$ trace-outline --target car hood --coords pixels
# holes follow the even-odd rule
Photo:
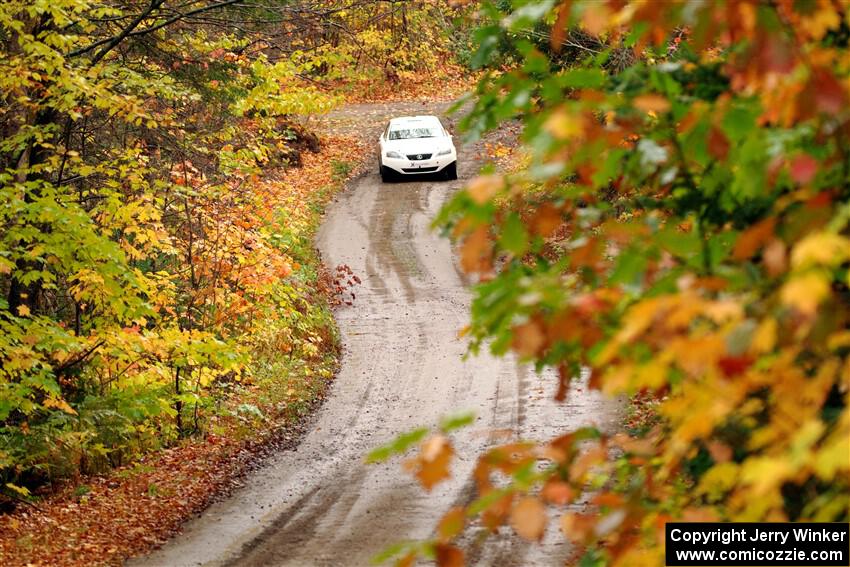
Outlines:
[[[385,142],[385,150],[394,150],[406,155],[409,154],[418,154],[435,153],[439,150],[448,147],[452,145],[451,140],[445,137],[437,137],[433,138],[419,138],[400,140],[392,140]]]

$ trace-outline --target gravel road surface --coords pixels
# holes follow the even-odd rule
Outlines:
[[[460,150],[460,181],[420,180],[382,185],[375,167],[352,182],[329,208],[316,243],[329,267],[346,263],[362,280],[354,305],[336,312],[345,347],[341,370],[324,405],[315,414],[299,447],[271,457],[265,466],[247,476],[243,487],[185,526],[182,534],[151,555],[129,562],[134,567],[208,565],[259,566],[363,566],[385,546],[403,539],[428,538],[441,515],[454,504],[467,502],[475,496],[469,477],[477,455],[493,444],[516,438],[545,439],[566,429],[588,424],[609,425],[614,414],[613,406],[577,382],[564,405],[552,401],[557,379],[548,374],[540,376],[511,358],[497,359],[484,355],[463,360],[466,345],[456,334],[467,323],[470,294],[448,241],[429,231],[429,223],[445,201],[474,174],[481,162],[483,146],[473,145]],[[427,495],[395,459],[380,465],[364,465],[364,456],[373,448],[414,427],[438,424],[440,417],[466,410],[476,411],[477,421],[455,436],[457,454],[450,479]],[[527,545],[505,529],[486,544],[469,550],[470,564],[499,566],[562,565],[569,550],[553,524],[542,545]],[[349,106],[325,119],[324,129],[361,132],[374,141],[385,121],[392,115],[443,113],[449,105],[438,103],[387,103]]]

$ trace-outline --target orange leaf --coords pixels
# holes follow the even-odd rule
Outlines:
[[[733,253],[735,260],[742,260],[750,258],[765,244],[773,238],[776,221],[775,217],[769,217],[755,224],[742,233],[737,239]]]
[[[612,14],[606,4],[597,2],[585,3],[582,15],[582,24],[588,32],[594,35],[601,35],[607,28]]]
[[[544,486],[541,492],[541,497],[547,501],[559,505],[565,505],[570,503],[576,496],[576,491],[572,486],[565,482],[558,480],[549,480]]]
[[[564,39],[569,21],[570,12],[572,7],[572,2],[568,0],[563,0],[559,7],[555,23],[552,28],[550,42],[551,47],[554,52],[559,52]]]
[[[602,492],[592,497],[592,503],[597,506],[602,506],[611,508],[622,506],[623,502],[623,497],[619,494],[608,492]]]
[[[614,443],[623,449],[626,453],[630,454],[646,456],[654,454],[655,444],[652,439],[640,438],[632,437],[624,433],[618,433],[614,438]]]
[[[462,550],[454,546],[442,544],[437,544],[435,548],[436,556],[436,562],[439,567],[463,567],[465,564],[465,557]]]
[[[547,522],[546,510],[540,500],[534,497],[525,497],[515,504],[511,513],[511,524],[517,534],[526,539],[532,541],[536,541],[542,538]]]
[[[570,258],[572,265],[576,267],[594,267],[599,259],[601,254],[599,243],[595,237],[590,237],[586,243],[572,251]]]
[[[513,328],[513,340],[512,347],[520,356],[527,357],[533,356],[540,352],[546,341],[546,336],[540,324],[537,321],[533,320]]]
[[[461,248],[461,265],[465,272],[472,273],[477,272],[481,273],[488,272],[491,266],[490,259],[492,248],[492,243],[486,227],[479,227],[472,232],[465,240]]]
[[[504,179],[498,175],[482,175],[474,178],[469,184],[467,191],[473,201],[480,205],[484,204],[491,200],[495,195],[505,187]]]
[[[510,510],[511,504],[513,500],[513,494],[509,493],[493,502],[482,514],[482,522],[490,530],[495,531],[499,526],[503,524]]]
[[[585,515],[573,513],[568,513],[561,517],[561,528],[565,535],[573,542],[581,542],[587,539],[594,529],[596,517],[595,515]]]
[[[710,441],[707,446],[709,453],[716,463],[724,463],[730,461],[733,456],[732,448],[727,444],[717,441]]]
[[[774,238],[765,248],[763,255],[764,264],[770,276],[775,277],[784,272],[787,268],[787,248],[783,241],[778,238]]]
[[[544,203],[536,212],[531,220],[531,224],[535,233],[545,238],[551,235],[562,223],[562,217],[559,209],[550,203]]]
[[[671,105],[668,99],[658,94],[644,94],[633,99],[633,106],[648,113],[648,112],[663,113],[669,110]]]
[[[425,489],[429,490],[438,483],[450,476],[449,467],[454,451],[448,439],[441,435],[435,435],[424,441],[422,445],[419,457],[408,463],[410,466],[417,469],[415,473],[420,482]]]
[[[559,379],[558,384],[558,388],[554,398],[556,401],[563,402],[566,398],[569,387],[569,384],[571,380],[571,376],[569,373],[569,369],[566,364],[561,364],[558,368]]]

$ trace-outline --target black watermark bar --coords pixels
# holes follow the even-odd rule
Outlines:
[[[818,566],[822,567],[841,566],[850,566],[850,524],[846,523],[667,523],[665,536],[666,542],[666,566]]]

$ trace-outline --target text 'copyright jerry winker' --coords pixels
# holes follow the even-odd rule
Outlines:
[[[666,565],[671,566],[832,566],[850,566],[850,524],[846,523],[667,523],[666,528]]]

